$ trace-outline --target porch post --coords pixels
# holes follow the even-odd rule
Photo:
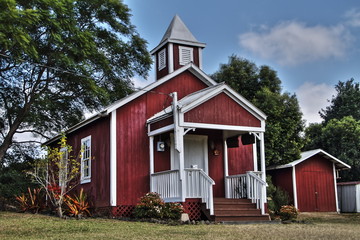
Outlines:
[[[226,139],[224,139],[224,165],[225,187],[225,198],[229,198],[229,182],[227,178],[229,176],[228,169],[228,149]]]
[[[260,135],[260,159],[261,163],[262,179],[265,183],[266,181],[266,174],[265,157],[265,153],[264,136],[264,132],[261,132]],[[266,185],[263,185],[263,189],[262,193],[263,193],[262,199],[263,199],[262,203],[268,203],[267,202],[267,200]],[[265,212],[265,208],[264,204],[261,204],[264,206],[260,206],[261,208],[261,213],[264,214]]]
[[[184,161],[184,132],[184,128],[180,126],[179,121],[180,113],[179,115],[177,97],[177,92],[173,92],[171,95],[173,98],[172,107],[173,107],[174,129],[174,133],[175,151],[178,155],[179,163],[180,187],[181,202],[185,202],[185,189],[186,187],[185,182]]]
[[[150,136],[149,139],[149,151],[150,167],[150,192],[153,192],[154,187],[153,184],[152,176],[151,176],[154,172],[154,136]]]
[[[254,167],[254,171],[257,172],[258,170],[258,164],[257,149],[257,138],[256,134],[254,134],[255,140],[254,144],[253,145],[253,157]]]

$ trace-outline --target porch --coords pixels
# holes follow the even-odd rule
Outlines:
[[[205,89],[185,97],[178,102],[176,93],[172,93],[173,101],[172,105],[147,120],[149,141],[150,165],[150,191],[159,193],[166,202],[184,202],[188,199],[199,198],[205,205],[211,216],[215,216],[214,197],[232,199],[248,199],[259,210],[261,215],[265,214],[266,192],[264,143],[265,115],[224,84],[219,85]],[[166,145],[171,151],[162,160],[171,162],[167,168],[155,171],[155,163],[159,157],[159,152],[165,152]],[[251,147],[244,148],[245,154],[239,150],[233,152],[229,150],[239,148],[240,138],[243,144]],[[238,167],[243,163],[247,164],[245,168]],[[216,131],[215,137],[209,133]],[[234,164],[239,166],[234,168]],[[214,147],[217,143],[218,147]],[[258,164],[260,168],[258,172]]]

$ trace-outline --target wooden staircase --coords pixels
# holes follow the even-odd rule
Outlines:
[[[261,210],[256,208],[256,204],[251,202],[251,200],[247,199],[234,199],[218,198],[214,198],[214,213],[213,220],[216,222],[270,222],[269,214],[263,215],[261,214]]]

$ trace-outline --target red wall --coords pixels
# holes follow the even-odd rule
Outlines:
[[[207,123],[212,124],[216,124],[233,125],[240,126],[261,127],[261,121],[255,117],[224,93],[222,93],[191,110],[185,113],[184,118],[185,122]]]
[[[76,155],[81,151],[81,139],[91,135],[91,152],[93,158],[91,162],[91,183],[79,184],[77,190],[84,188],[93,204],[97,207],[109,206],[110,192],[110,173],[109,169],[110,157],[110,125],[109,117],[104,117],[92,123],[81,129],[67,135],[69,145],[73,146],[73,154]]]
[[[294,196],[293,195],[293,190],[292,171],[292,167],[288,168],[273,170],[268,171],[267,173],[272,176],[272,181],[275,186],[279,186],[282,189],[286,191],[289,195],[292,204],[294,203],[293,200]]]
[[[179,60],[180,59],[179,54],[179,46],[181,46],[177,44],[173,44],[173,57],[174,67],[174,71],[184,66],[182,65],[180,65]],[[189,46],[185,46],[193,49],[193,62],[195,65],[199,67],[199,48],[197,47]]]
[[[318,154],[305,161],[301,163],[296,166],[297,196],[298,194],[298,208],[303,212],[311,212],[313,211],[328,212],[337,211],[336,206],[335,191],[333,169],[333,163]]]
[[[186,71],[167,82],[118,109],[117,110],[117,204],[120,205],[132,205],[137,203],[139,197],[140,197],[150,190],[149,183],[149,142],[147,134],[146,120],[158,112],[159,112],[171,104],[172,100],[167,94],[176,91],[179,99],[193,92],[208,86],[194,76],[190,72]],[[155,166],[156,170],[165,170],[169,169],[169,165],[159,154]]]
[[[166,47],[162,47],[164,48],[159,49],[154,56],[156,59],[156,64],[155,68],[156,74],[156,78],[157,80],[167,75],[168,75],[169,71],[168,60],[168,52]],[[165,49],[166,49],[165,52],[166,60],[166,64],[165,68],[164,68],[159,71],[158,68],[159,64],[158,59],[158,54],[161,50]]]

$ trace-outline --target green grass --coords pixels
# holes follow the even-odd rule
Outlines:
[[[187,225],[171,226],[151,223],[131,222],[122,221],[114,219],[95,219],[93,218],[81,220],[70,219],[66,220],[43,215],[39,215],[5,212],[0,212],[0,239],[96,239],[205,239],[209,240],[220,239],[343,239],[359,239],[360,233],[360,214],[334,215],[301,215],[300,219],[305,220],[306,224],[259,224],[237,225]]]

